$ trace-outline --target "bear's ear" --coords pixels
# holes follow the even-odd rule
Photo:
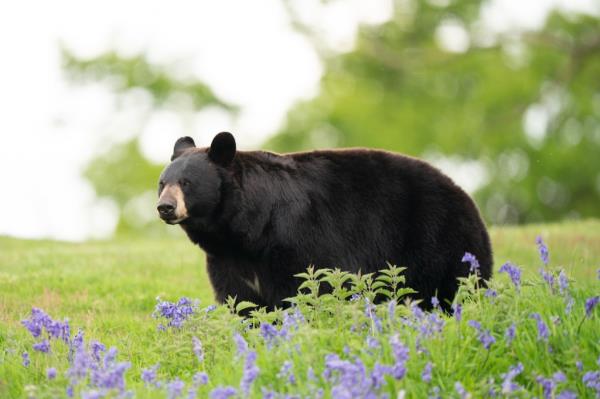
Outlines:
[[[223,166],[227,166],[231,163],[235,156],[236,152],[236,143],[234,137],[231,133],[227,132],[221,132],[216,135],[213,140],[209,149],[208,154],[209,158],[214,162],[219,165]]]
[[[175,144],[174,147],[173,153],[171,157],[171,161],[172,161],[181,155],[186,149],[195,147],[195,145],[194,140],[190,137],[186,136],[178,139]]]

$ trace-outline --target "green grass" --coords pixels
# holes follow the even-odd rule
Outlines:
[[[476,398],[486,392],[489,377],[499,382],[509,366],[522,361],[526,370],[515,380],[526,389],[521,395],[541,396],[542,390],[535,380],[538,375],[548,376],[561,369],[569,378],[557,390],[571,389],[583,397],[594,397],[593,391],[584,386],[574,362],[582,360],[585,371],[597,370],[596,360],[600,352],[600,323],[598,310],[581,324],[585,299],[600,293],[597,271],[600,266],[600,221],[555,224],[491,229],[496,270],[508,259],[522,267],[527,283],[518,295],[505,275],[496,275],[493,283],[499,294],[494,303],[478,294],[464,295],[464,320],[459,323],[444,315],[444,332],[422,342],[428,353],[416,353],[417,332],[387,318],[385,304],[377,307],[384,324],[383,332],[363,330],[353,332],[350,328],[365,324],[364,303],[320,299],[318,312],[302,306],[309,323],[301,326],[290,341],[267,349],[256,328],[243,333],[258,354],[259,375],[251,395],[261,397],[261,385],[282,392],[314,395],[314,387],[321,386],[329,396],[329,383],[321,379],[312,384],[305,376],[310,365],[319,376],[324,369],[324,355],[335,352],[348,361],[359,355],[369,370],[374,363],[391,364],[393,360],[388,340],[395,332],[410,348],[408,374],[400,381],[389,377],[382,391],[396,397],[398,390],[405,390],[408,397],[425,397],[433,386],[439,386],[443,397],[455,397],[454,383],[459,380]],[[182,296],[201,299],[201,307],[213,303],[213,294],[204,269],[204,255],[182,236],[178,238],[152,239],[125,239],[77,244],[48,241],[30,241],[0,238],[0,397],[62,397],[67,383],[65,372],[68,367],[66,348],[54,342],[51,356],[35,352],[30,348],[35,341],[20,324],[33,306],[41,308],[57,320],[69,317],[72,329],[83,328],[87,339],[95,339],[119,349],[119,360],[132,362],[126,374],[127,388],[136,391],[139,397],[165,397],[164,392],[145,389],[140,379],[141,369],[160,362],[159,377],[163,380],[181,377],[187,384],[195,371],[202,369],[209,373],[210,383],[199,392],[199,397],[207,396],[209,390],[221,385],[238,386],[244,359],[236,359],[232,335],[234,330],[242,331],[241,321],[222,307],[206,316],[197,316],[181,330],[157,331],[157,321],[151,317],[158,296],[173,301]],[[576,301],[571,315],[564,314],[564,298],[544,285],[537,273],[540,263],[534,241],[540,233],[550,249],[551,268],[564,268],[571,280],[571,294]],[[477,319],[497,340],[488,353],[478,342],[474,329],[465,324],[467,319]],[[550,326],[550,343],[538,342],[535,321],[528,316],[537,311]],[[284,360],[291,360],[298,384],[291,386],[276,376]],[[203,343],[207,359],[199,365],[192,352],[191,335],[197,335]],[[517,339],[509,348],[503,341],[504,329],[514,321],[518,323]],[[421,381],[420,373],[427,360],[434,363],[433,381],[428,385]],[[376,351],[366,347],[365,336],[371,333],[382,343]],[[44,372],[51,365],[59,370],[58,380],[47,382]],[[31,366],[27,369],[20,364],[23,350],[31,354]],[[254,321],[274,320],[282,314],[260,314]],[[397,310],[398,316],[409,310],[401,306]],[[352,355],[343,354],[346,345]],[[558,317],[557,324],[551,322],[551,317]]]

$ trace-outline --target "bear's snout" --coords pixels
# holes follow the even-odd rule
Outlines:
[[[168,185],[161,193],[158,201],[157,208],[160,218],[167,223],[172,224],[176,224],[186,219],[188,216],[183,193],[179,185]]]

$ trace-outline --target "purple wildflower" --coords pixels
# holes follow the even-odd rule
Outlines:
[[[240,356],[244,355],[248,350],[248,345],[246,341],[243,337],[243,336],[236,332],[233,337],[234,340],[236,344],[237,350],[237,355]]]
[[[431,390],[430,394],[429,395],[429,399],[442,399],[440,395],[440,389],[438,386],[434,386]]]
[[[195,313],[198,306],[198,301],[192,301],[185,297],[180,298],[177,303],[172,303],[167,301],[163,301],[157,296],[157,304],[153,313],[153,317],[157,318],[161,317],[169,320],[167,327],[172,327],[177,328],[181,327],[186,320]]]
[[[377,396],[375,390],[383,383],[383,373],[389,373],[389,367],[376,365],[371,375],[367,375],[365,367],[358,357],[354,363],[341,359],[335,354],[326,355],[325,364],[325,370],[323,373],[323,377],[332,384],[331,397],[338,398],[354,398],[358,397],[365,398],[369,398]]]
[[[44,340],[40,342],[33,345],[33,349],[40,352],[47,353],[50,351],[50,345],[48,340]]]
[[[478,338],[479,340],[486,350],[489,350],[492,344],[496,342],[496,339],[492,336],[490,331],[482,328],[480,323],[474,320],[469,320],[468,325],[476,329],[479,333]]]
[[[379,347],[379,343],[378,339],[370,335],[367,335],[366,340],[367,346],[372,349],[375,349]]]
[[[453,311],[453,315],[457,321],[460,321],[462,318],[462,304],[458,303],[453,303],[452,306]]]
[[[292,370],[293,364],[289,361],[285,361],[280,369],[280,370],[277,375],[278,378],[283,379],[287,379],[287,383],[294,385],[296,384],[296,379],[294,374]]]
[[[56,368],[52,367],[48,368],[47,368],[46,372],[47,378],[48,380],[52,380],[56,378],[57,372]]]
[[[353,294],[350,298],[350,301],[353,302],[354,302],[358,301],[361,297],[361,295],[357,293]]]
[[[434,297],[431,298],[431,303],[434,309],[436,309],[438,308],[440,303],[439,302],[438,298],[434,296]]]
[[[241,378],[240,387],[241,391],[246,395],[249,395],[250,390],[251,386],[254,381],[258,376],[260,369],[256,365],[256,359],[257,355],[255,351],[249,351],[246,356],[242,379]]]
[[[583,377],[582,376],[582,381],[585,385],[587,387],[595,390],[596,392],[596,397],[600,396],[600,371],[592,371],[585,373]]]
[[[510,345],[514,339],[516,334],[516,326],[514,323],[506,329],[505,334],[505,339],[508,345]]]
[[[556,399],[577,399],[577,394],[574,392],[570,390],[564,390],[556,396]]]
[[[511,262],[507,262],[501,266],[499,270],[499,273],[507,273],[509,276],[514,285],[518,292],[520,290],[521,280],[521,269],[517,266],[511,263]]]
[[[195,336],[192,337],[193,345],[193,351],[197,358],[200,363],[202,363],[204,359],[204,353],[201,341]]]
[[[536,237],[536,242],[540,256],[540,258],[544,264],[545,265],[547,266],[549,262],[549,252],[547,247],[544,243],[540,235]]]
[[[370,377],[372,383],[372,387],[377,390],[382,387],[385,381],[385,375],[392,373],[391,367],[386,365],[382,365],[378,363],[374,364]]]
[[[270,323],[261,323],[260,328],[260,332],[268,348],[272,348],[275,343],[277,342],[279,334],[278,330]]]
[[[185,383],[178,378],[176,378],[176,379],[168,383],[167,386],[168,398],[170,399],[174,399],[179,397],[182,393]]]
[[[210,398],[213,399],[227,399],[236,395],[237,394],[237,390],[230,386],[226,386],[228,387],[218,387],[212,390],[210,394]]]
[[[561,294],[565,294],[567,292],[569,283],[568,278],[565,273],[564,270],[561,270],[558,277],[558,283],[559,289]]]
[[[85,391],[81,393],[81,398],[84,399],[99,399],[105,396],[104,395],[104,394],[96,390],[92,390],[88,391]]]
[[[193,380],[193,385],[197,387],[201,385],[205,385],[208,383],[209,379],[208,375],[204,372],[198,372],[194,375]]]
[[[474,255],[466,251],[462,259],[462,262],[467,262],[471,265],[470,266],[469,272],[472,273],[478,274],[480,266],[478,261]]]
[[[388,317],[390,322],[393,322],[395,319],[396,305],[396,300],[390,300],[388,304]]]
[[[382,325],[381,321],[377,315],[376,312],[376,307],[370,302],[368,298],[365,298],[365,314],[371,321],[373,326],[376,331],[382,331]]]
[[[533,318],[537,321],[538,336],[538,340],[541,340],[548,341],[549,334],[549,330],[548,327],[541,317],[538,313],[533,313],[529,316]]]
[[[498,294],[497,291],[491,288],[488,288],[485,292],[484,296],[488,298],[492,298],[490,300],[491,303],[494,303],[494,298],[496,298]]]
[[[98,362],[100,361],[100,354],[106,350],[106,347],[101,343],[97,341],[92,341],[91,344],[92,353],[92,357]]]
[[[22,363],[24,367],[28,367],[30,364],[30,358],[28,352],[23,352],[22,355]]]
[[[592,313],[593,310],[596,306],[600,300],[600,296],[593,296],[595,297],[588,298],[585,303],[585,309],[586,317],[590,317]]]
[[[455,384],[455,389],[456,391],[459,395],[461,399],[466,399],[470,397],[470,395],[466,390],[461,383],[457,381]]]
[[[209,313],[215,310],[216,310],[217,306],[213,304],[214,305],[210,305],[208,306],[203,310],[207,313]]]
[[[555,280],[554,275],[550,272],[547,271],[543,268],[539,268],[539,272],[545,282],[548,284],[552,291],[554,291],[554,286]]]
[[[507,395],[522,388],[514,382],[514,378],[523,372],[524,368],[523,363],[518,363],[517,365],[509,368],[508,373],[502,374],[503,380],[501,385],[502,389],[502,394]]]
[[[477,329],[478,331],[481,330],[481,325],[478,321],[474,320],[470,320],[466,323],[471,327]]]
[[[431,382],[432,376],[432,372],[433,364],[430,362],[428,362],[425,366],[423,370],[421,375],[422,381],[426,382],[427,383]]]
[[[390,343],[395,360],[395,363],[392,368],[392,373],[393,377],[397,379],[401,379],[405,376],[406,372],[406,363],[409,357],[409,348],[402,343],[399,338],[397,333],[390,338]]]
[[[576,366],[577,370],[581,372],[582,370],[583,372],[583,365],[582,361],[576,361]]]
[[[565,310],[566,314],[570,314],[574,305],[574,300],[571,296],[567,296],[569,297],[566,299],[567,304],[566,302]]]
[[[153,384],[156,380],[156,374],[158,367],[159,369],[159,364],[157,364],[149,368],[145,369],[142,370],[141,378],[144,382],[146,386]]]
[[[543,398],[548,399],[552,398],[556,385],[555,381],[549,378],[545,378],[541,376],[537,376],[536,381],[542,386],[543,392]]]

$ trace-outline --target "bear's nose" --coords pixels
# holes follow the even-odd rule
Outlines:
[[[175,206],[171,204],[167,203],[162,203],[157,206],[157,208],[159,213],[161,217],[168,217],[173,215],[175,208]]]

